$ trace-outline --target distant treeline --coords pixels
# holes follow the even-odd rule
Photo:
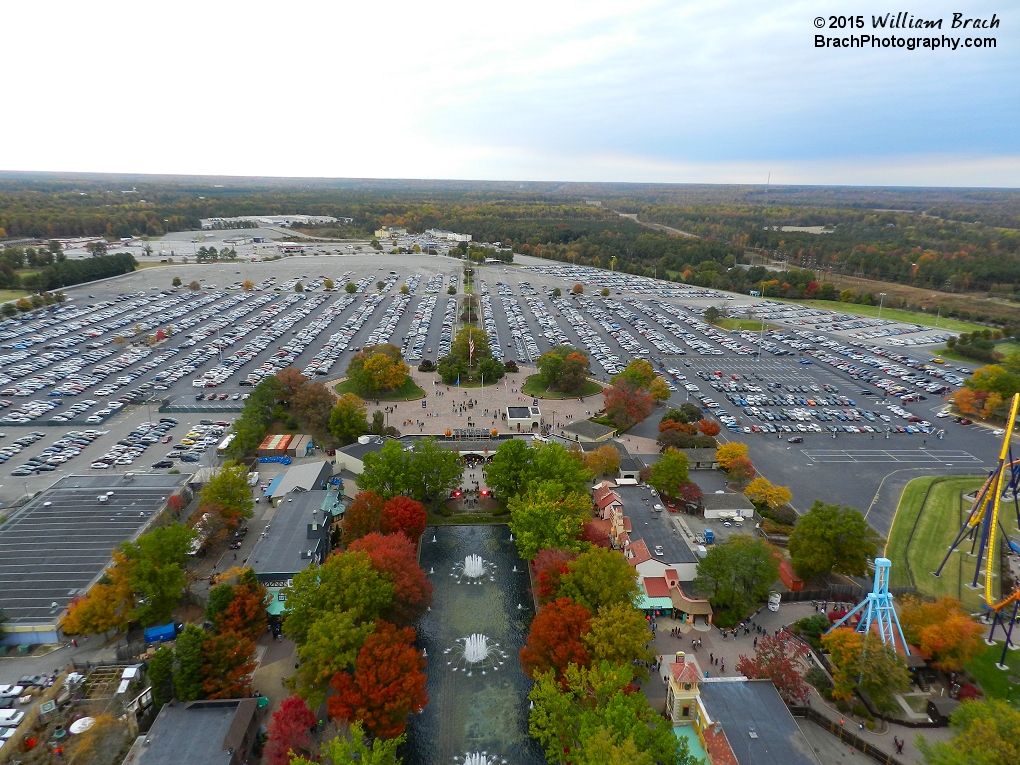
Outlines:
[[[19,248],[5,248],[0,257],[0,288],[9,289],[23,289],[34,292],[46,292],[78,284],[132,272],[138,267],[134,257],[128,253],[122,253],[72,260],[60,258],[35,273],[20,275],[14,269],[22,267],[24,256]]]
[[[905,189],[857,189],[845,187],[782,187],[732,186],[373,181],[200,179],[84,176],[9,176],[0,177],[0,236],[49,238],[68,236],[157,236],[169,231],[197,229],[201,218],[303,213],[354,218],[341,235],[370,237],[381,225],[399,225],[419,233],[434,227],[470,233],[476,242],[500,242],[517,253],[723,287],[744,281],[732,268],[764,256],[819,274],[819,285],[845,274],[949,291],[987,291],[1020,298],[1020,230],[1020,201],[1020,193],[1003,190]],[[643,221],[659,222],[695,234],[698,238],[670,237],[613,212],[637,212]],[[829,233],[817,234],[779,230],[784,226],[824,226]]]

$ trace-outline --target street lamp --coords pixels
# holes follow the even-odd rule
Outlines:
[[[878,317],[880,320],[881,316],[881,312],[883,304],[884,298],[886,295],[886,293],[882,292],[879,293],[880,297],[880,304],[878,313]]]
[[[940,319],[941,313],[941,305],[937,303],[937,317],[935,327],[937,327]],[[933,294],[932,297],[933,299],[937,299],[937,295]]]

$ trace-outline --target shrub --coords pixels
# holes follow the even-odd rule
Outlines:
[[[795,510],[788,505],[784,505],[773,509],[764,508],[761,513],[764,518],[770,519],[778,524],[790,526],[795,526],[798,516]]]
[[[727,610],[716,615],[714,619],[714,624],[722,628],[731,628],[736,626],[741,621],[739,613],[737,611]]]

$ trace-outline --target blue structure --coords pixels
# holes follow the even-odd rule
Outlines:
[[[893,597],[889,590],[889,575],[892,561],[884,557],[875,559],[875,570],[873,590],[856,606],[831,627],[831,631],[841,626],[857,613],[864,611],[856,631],[865,635],[871,631],[872,625],[877,626],[879,635],[883,643],[891,646],[895,651],[897,647],[896,640],[897,636],[906,655],[910,655],[909,647],[903,634],[893,602]]]

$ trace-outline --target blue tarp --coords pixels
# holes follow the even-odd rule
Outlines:
[[[273,492],[282,481],[285,475],[280,475],[273,479],[269,484],[265,493],[266,496],[272,496]]]
[[[166,624],[144,629],[144,640],[146,644],[164,641],[175,640],[176,634],[175,623],[171,622]]]

